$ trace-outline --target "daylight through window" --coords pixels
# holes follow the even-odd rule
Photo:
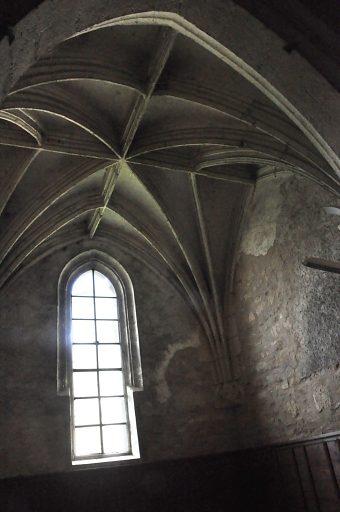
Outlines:
[[[135,454],[136,450],[132,445],[131,428],[134,418],[132,391],[126,384],[126,366],[124,362],[124,343],[122,326],[124,311],[121,301],[112,282],[99,271],[92,269],[80,274],[74,281],[70,291],[70,340],[72,348],[72,369],[71,396],[73,461],[83,463],[85,459],[106,459],[110,457],[116,459]]]

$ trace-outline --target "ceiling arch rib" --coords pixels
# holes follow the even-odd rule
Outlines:
[[[126,210],[120,206],[115,205],[108,208],[112,211],[119,217],[137,232],[158,257],[168,268],[173,276],[175,276],[185,293],[186,298],[193,308],[205,332],[211,348],[214,353],[219,352],[220,339],[217,336],[215,322],[212,311],[206,307],[204,299],[193,284],[187,273],[181,270],[176,263],[170,256],[148,232],[145,228],[140,225],[139,221]],[[223,381],[231,376],[226,374],[226,369],[224,363],[224,358],[214,358],[215,371],[218,382]],[[112,234],[108,234],[109,239]]]
[[[191,174],[191,184],[198,221],[201,241],[206,262],[208,278],[213,301],[216,318],[216,323],[219,335],[218,338],[218,355],[224,359],[228,374],[231,377],[231,358],[225,338],[223,319],[223,312],[218,291],[212,262],[211,249],[207,233],[205,220],[198,189],[195,175]]]
[[[129,157],[132,158],[148,152],[160,150],[175,147],[215,145],[228,146],[234,148],[245,148],[260,151],[266,153],[272,152],[276,155],[281,155],[285,154],[289,157],[294,158],[298,161],[299,157],[286,145],[281,143],[269,136],[261,134],[251,130],[240,127],[224,125],[211,126],[202,124],[199,121],[191,126],[180,125],[176,127],[172,124],[168,123],[165,127],[158,123],[145,129],[143,133],[137,137],[131,149]],[[304,158],[299,160],[306,161]]]
[[[97,243],[101,243],[105,245],[114,245],[123,251],[127,252],[131,255],[137,252],[139,259],[151,269],[171,283],[187,302],[189,299],[184,287],[182,285],[178,280],[174,280],[172,271],[162,263],[157,254],[146,249],[144,243],[139,244],[135,237],[130,237],[116,229],[112,231],[112,227],[104,220],[99,229],[97,236]],[[206,328],[209,331],[208,325]]]
[[[148,228],[142,224],[142,222],[131,212],[131,208],[124,207],[122,204],[115,203],[114,205],[109,205],[109,209],[113,211],[117,214],[143,237],[145,241],[157,254],[162,261],[166,264],[183,287],[188,297],[195,307],[197,311],[200,311],[202,315],[205,309],[207,320],[207,322],[210,327],[210,337],[216,338],[217,334],[215,321],[213,316],[213,312],[206,293],[202,294],[202,289],[197,292],[196,283],[179,262],[174,259],[172,254],[162,245],[158,239],[151,235]],[[197,301],[199,296],[200,298],[199,304]]]
[[[6,111],[14,109],[26,109],[32,112],[36,111],[40,111],[54,115],[73,123],[81,128],[97,139],[108,148],[112,152],[113,156],[118,156],[118,152],[113,128],[105,118],[101,118],[93,107],[89,105],[85,98],[81,98],[73,94],[69,91],[54,85],[47,88],[37,88],[10,96],[6,101],[3,108]]]
[[[67,123],[62,131],[49,130],[48,134],[44,133],[43,139],[39,147],[32,138],[27,136],[22,130],[14,132],[5,128],[0,121],[0,147],[8,147],[31,150],[39,150],[39,152],[46,152],[73,155],[83,157],[88,157],[101,160],[104,159],[111,161],[116,158],[111,151],[89,135],[76,138],[72,134],[64,135],[67,130]]]
[[[0,145],[5,146],[20,147],[28,149],[41,149],[41,143],[38,144],[35,138],[27,131],[22,129],[18,124],[12,122],[5,118],[5,114],[1,120],[0,118]],[[2,114],[5,111],[0,111]]]
[[[138,172],[138,168],[133,167],[133,174],[138,180],[145,190],[152,198],[157,206],[159,213],[164,219],[174,240],[175,241],[182,256],[192,275],[198,289],[202,295],[206,295],[206,288],[201,270],[199,266],[195,265],[194,261],[191,259],[189,251],[186,249],[179,232],[176,229],[171,218],[171,215],[163,201],[160,193],[150,180],[147,180],[147,176],[142,172]]]
[[[205,175],[209,178],[213,176],[217,179],[223,179],[222,173],[216,174],[204,171],[221,165],[225,170],[238,164],[243,164],[250,169],[257,166],[257,172],[251,172],[249,176],[253,183],[264,175],[262,169],[266,168],[266,175],[275,174],[282,172],[287,172],[299,174],[307,179],[311,179],[329,190],[334,194],[339,194],[339,189],[337,180],[331,175],[325,172],[321,176],[317,169],[312,168],[307,170],[303,167],[298,167],[285,159],[276,158],[259,151],[254,151],[244,148],[214,148],[216,149],[204,152],[194,161],[193,170],[196,174]],[[232,175],[228,181],[233,181]],[[235,177],[239,176],[239,170]]]
[[[200,176],[205,176],[214,180],[235,182],[244,185],[253,186],[256,181],[256,174],[253,173],[254,165],[244,165],[242,170],[233,168],[232,164],[244,163],[247,164],[254,164],[248,158],[246,162],[236,159],[228,165],[227,160],[222,172],[215,172],[211,170],[214,166],[214,164],[208,165],[203,165],[200,167],[197,163],[197,169],[195,164],[190,170],[190,166],[186,166],[183,161],[180,165],[177,160],[174,163],[172,159],[148,158],[130,160],[129,163],[134,169],[136,171],[140,168],[142,173],[143,168],[157,168],[165,171],[189,174],[194,174]],[[259,159],[258,164],[261,165],[269,165],[268,160],[263,160]],[[273,161],[271,165],[275,165]]]
[[[25,187],[25,196],[29,199],[26,204],[12,219],[10,223],[3,226],[0,218],[0,230],[1,234],[0,253],[0,263],[5,257],[14,245],[32,224],[49,209],[52,209],[57,201],[92,174],[104,168],[107,163],[90,160],[78,162],[75,165],[70,165],[66,168],[62,165],[60,170],[56,173],[56,178],[52,183],[48,182],[46,186],[40,187],[41,179],[37,176],[37,186],[33,191],[33,196],[28,198],[27,195],[28,190]],[[40,168],[39,161],[37,163],[38,170],[45,172],[45,168]]]
[[[216,320],[214,317],[214,310],[210,302],[208,291],[203,278],[198,279],[199,267],[189,258],[189,263],[188,268],[184,268],[182,260],[178,260],[178,256],[165,245],[163,241],[150,234],[150,227],[143,226],[142,222],[135,217],[130,208],[125,207],[115,201],[115,205],[110,205],[110,209],[119,215],[139,232],[147,242],[151,246],[161,259],[169,268],[176,277],[183,287],[189,298],[195,305],[196,309],[200,310],[201,314],[205,314],[207,321],[210,326],[212,336],[216,339],[218,334],[216,324]],[[197,298],[200,297],[200,307],[197,306]]]
[[[117,251],[118,247],[121,251],[133,254],[144,264],[159,276],[165,279],[170,279],[171,273],[165,269],[164,265],[159,265],[159,258],[154,258],[150,252],[145,250],[144,246],[137,243],[136,239],[131,239],[127,236],[112,230],[108,225],[101,224],[100,233],[97,233],[96,242],[89,240],[84,240],[84,228],[87,223],[85,219],[87,212],[71,224],[63,227],[52,237],[48,238],[32,253],[26,259],[25,264],[18,269],[15,274],[8,279],[7,283],[19,277],[24,271],[37,263],[42,259],[52,254],[57,250],[68,246],[82,243],[87,247],[102,247],[106,250],[112,250]],[[172,285],[183,295],[184,293],[183,288],[179,286],[176,281],[172,281]]]
[[[145,89],[145,95],[137,99],[127,123],[123,134],[122,143],[122,155],[124,159],[127,154],[147,108],[157,83],[165,66],[173,46],[177,33],[171,29],[166,28],[161,30],[160,38],[157,49],[149,65],[147,82]]]
[[[139,175],[139,181],[148,194],[152,195],[153,201],[154,199],[158,207],[158,211],[166,220],[166,222],[170,229],[170,232],[177,244],[191,275],[191,279],[200,294],[202,302],[207,314],[207,321],[212,327],[214,337],[213,342],[214,350],[218,352],[219,360],[223,362],[220,371],[224,374],[224,379],[228,376],[230,379],[230,369],[229,358],[220,351],[227,353],[226,343],[222,332],[218,332],[218,321],[215,310],[212,306],[210,299],[210,294],[200,267],[192,256],[191,251],[185,248],[185,244],[180,234],[175,228],[158,192],[154,188],[151,192],[152,184],[148,185],[141,175]],[[117,191],[114,196],[114,204],[113,208],[117,211]],[[171,247],[167,249],[162,243],[165,254],[171,254]],[[126,205],[126,199],[122,197],[124,206],[131,212],[131,206]],[[119,209],[120,214],[126,217],[123,212]],[[133,169],[133,175],[138,176],[135,171]],[[120,181],[117,182],[119,186]],[[225,363],[227,360],[227,366]]]
[[[187,101],[198,104],[225,114],[227,116],[236,120],[254,130],[260,131],[282,143],[289,146],[295,151],[320,166],[325,166],[324,160],[306,139],[300,130],[296,127],[276,109],[270,108],[270,106],[248,98],[229,94],[212,89],[204,87],[196,83],[181,82],[177,80],[172,82],[171,78],[167,83],[159,85],[155,92],[155,96],[161,96]]]
[[[183,258],[183,262],[179,266],[187,265],[202,296],[206,305],[209,303],[208,296],[204,280],[200,270],[200,266],[196,264],[185,249],[176,230],[173,226],[164,206],[161,206],[160,197],[155,198],[155,194],[151,194],[150,189],[146,187],[145,182],[132,171],[126,163],[120,166],[120,171],[119,178],[115,182],[115,190],[113,199],[109,202],[109,198],[100,210],[101,217],[104,215],[105,205],[120,213],[120,215],[127,219],[129,214],[133,216],[129,220],[136,228],[144,234],[147,233],[153,240],[157,240],[162,248],[164,254],[173,254],[174,261]],[[141,227],[141,213],[143,213],[144,223],[148,218],[148,226]]]
[[[276,164],[288,169],[292,172],[299,171],[294,165],[286,160],[262,151],[225,144],[220,140],[213,138],[212,140],[208,140],[204,143],[189,139],[188,142],[182,145],[175,141],[172,143],[153,148],[147,149],[136,156],[129,158],[128,163],[134,165],[157,167],[166,171],[191,172],[198,174],[203,174],[203,170],[212,168],[218,165],[225,165],[225,176],[221,175],[215,176],[209,173],[209,177],[228,180],[231,169],[227,167],[234,164],[242,164],[252,166],[274,165]],[[187,149],[197,149],[197,155],[190,160],[179,155],[176,150]],[[253,182],[251,174],[239,174],[240,182]],[[204,157],[205,153],[210,153],[209,159]]]
[[[179,251],[180,251],[189,270],[196,287],[202,298],[203,303],[208,312],[209,317],[214,326],[214,334],[217,338],[218,330],[216,323],[217,318],[214,317],[215,313],[214,309],[211,310],[212,305],[210,301],[210,294],[203,274],[201,265],[198,264],[190,249],[185,241],[185,234],[176,228],[176,222],[169,210],[169,205],[166,205],[162,196],[162,191],[156,187],[152,180],[147,180],[147,176],[140,173],[134,169],[134,173],[138,178],[148,192],[156,200],[162,214],[166,217],[166,221],[169,226],[172,235],[178,246]]]
[[[3,110],[0,110],[0,118],[13,124],[20,128],[26,132],[34,139],[38,146],[42,145],[41,144],[42,138],[39,128],[33,123],[32,119],[27,118],[21,111],[16,112],[12,112]]]
[[[98,206],[100,199],[96,193],[91,195],[85,194],[83,198],[77,194],[76,197],[72,197],[63,202],[48,215],[44,215],[27,230],[24,235],[7,256],[1,265],[0,278],[0,287],[2,287],[10,277],[24,262],[27,257],[46,239],[50,237],[61,228],[68,224],[81,215],[88,211],[94,210]]]
[[[158,239],[160,243],[164,248],[166,253],[173,254],[174,259],[182,263],[179,265],[184,269],[188,263],[174,228],[164,207],[162,206],[160,197],[153,194],[139,175],[126,162],[117,181],[113,196],[110,200],[110,204],[114,209],[118,205],[132,213],[135,218],[144,225],[153,238]]]
[[[29,268],[37,263],[42,259],[52,254],[56,250],[67,246],[71,244],[81,243],[84,236],[84,226],[85,224],[84,219],[87,215],[87,211],[76,219],[77,221],[70,224],[67,224],[59,229],[52,237],[47,238],[33,251],[26,257],[24,263],[18,267],[14,273],[9,277],[4,286],[16,279]]]
[[[144,114],[147,108],[155,87],[164,68],[174,43],[176,33],[170,29],[166,29],[161,31],[158,41],[158,47],[148,67],[147,80],[145,88],[145,93],[137,98],[129,115],[123,132],[121,141],[122,157],[122,163],[117,165],[117,179],[121,167],[126,166],[125,157],[129,150],[132,142],[138,129]],[[90,223],[90,237],[93,237],[103,215],[108,202],[112,194],[114,185],[108,194],[104,195],[104,201],[103,208],[96,211]]]
[[[0,155],[3,171],[1,175],[1,180],[2,184],[0,190],[0,215],[1,215],[16,188],[34,160],[35,160],[38,155],[39,151],[35,150],[26,150],[17,148],[15,155],[13,153],[9,148],[0,148]]]
[[[130,152],[130,158],[134,159],[148,153],[176,147],[213,145],[238,149],[243,148],[259,153],[277,161],[278,162],[287,163],[294,167],[302,170],[315,172],[315,166],[303,159],[288,147],[267,136],[261,135],[249,130],[232,129],[223,127],[219,128],[205,126],[193,128],[172,128],[167,126],[165,131],[160,124],[146,131],[135,140]]]
[[[122,161],[118,161],[105,168],[105,174],[103,182],[102,193],[102,203],[101,207],[96,209],[93,214],[89,222],[88,228],[89,234],[90,239],[93,239],[100,222],[104,214],[115,187],[117,181],[121,170],[122,165]]]
[[[187,271],[183,267],[177,259],[177,261],[169,251],[166,251],[165,247],[160,243],[159,239],[152,235],[149,228],[143,225],[143,221],[142,221],[134,215],[130,208],[126,207],[116,202],[115,204],[111,204],[107,207],[116,215],[117,215],[142,237],[142,238],[153,250],[157,254],[161,261],[165,263],[166,266],[170,268],[174,275],[176,275],[188,293],[190,288],[189,281],[189,277]],[[192,292],[189,292],[189,296],[191,296]]]
[[[232,182],[250,186],[253,186],[257,180],[282,173],[295,173],[315,182],[332,193],[339,196],[339,190],[337,182],[334,178],[325,176],[321,180],[319,173],[315,172],[311,173],[297,168],[291,164],[279,159],[253,151],[246,149],[226,148],[216,145],[214,150],[210,150],[211,156],[204,157],[204,153],[194,159],[190,165],[186,159],[180,159],[171,155],[164,156],[163,151],[157,151],[146,154],[141,157],[129,160],[129,165],[136,169],[147,169],[157,168],[165,171],[185,173],[188,174],[193,173],[198,176],[201,176],[224,182]],[[214,147],[207,145],[207,147]]]
[[[195,217],[191,215],[193,222],[189,221],[190,229],[184,231],[180,227],[181,221],[174,219],[174,207],[176,211],[179,203],[176,197],[183,186],[178,183],[173,190],[173,194],[169,196],[173,207],[170,214],[168,203],[167,207],[162,200],[162,192],[154,188],[154,183],[145,181],[146,177],[139,175],[147,189],[152,192],[153,197],[157,197],[157,200],[171,225],[176,240],[185,258],[186,263],[191,274],[191,282],[195,284],[200,295],[210,323],[213,329],[215,350],[219,352],[218,358],[222,361],[224,360],[223,367],[224,377],[227,373],[230,379],[230,368],[225,366],[226,359],[224,353],[228,351],[224,348],[225,342],[222,333],[218,331],[216,311],[211,300],[209,288],[202,273],[202,265],[197,262],[197,250],[193,250],[192,246],[192,242],[188,242],[188,231],[193,230],[193,226],[196,222]],[[126,209],[125,212],[121,205],[117,204],[117,197],[116,192],[113,196],[113,204],[112,208],[117,211],[117,205],[119,208],[119,212],[125,219],[129,215],[126,213],[132,211],[131,205],[128,205],[123,197],[123,203]],[[163,195],[165,190],[167,195],[169,195],[169,187],[170,183],[166,182],[163,186]],[[188,187],[188,192],[191,197],[192,194],[191,187]],[[136,224],[136,219],[129,219],[130,222]],[[187,202],[180,201],[183,207]],[[170,252],[163,246],[166,254]],[[187,209],[185,215],[187,217],[189,213]],[[192,206],[194,207],[193,197],[192,199]]]
[[[135,80],[134,75],[127,70],[121,68],[115,67],[112,63],[99,60],[97,56],[94,61],[89,57],[68,55],[67,57],[56,55],[51,61],[51,58],[42,59],[31,69],[29,74],[24,76],[12,89],[9,96],[14,95],[19,92],[44,85],[77,80],[89,80],[105,82],[129,88],[143,95],[143,85]]]
[[[81,134],[81,137],[76,137],[66,134],[67,130],[66,128],[65,130],[59,131],[50,130],[48,134],[45,135],[41,149],[43,151],[51,153],[68,155],[73,156],[86,157],[99,160],[106,159],[107,163],[116,161],[116,157],[109,149],[102,145],[99,141],[92,137]]]

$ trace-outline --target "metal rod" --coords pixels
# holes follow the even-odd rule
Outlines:
[[[79,318],[75,317],[77,318],[72,318],[72,320],[80,320],[91,321],[89,320],[94,321],[94,320],[101,321],[117,321],[118,323],[118,319],[98,318],[100,319],[88,318]]]
[[[98,348],[98,344],[96,344],[96,351],[97,373],[97,383],[99,399],[98,401],[99,407],[100,429],[101,454],[102,453],[104,453],[103,442],[102,422],[102,418],[101,399],[100,401],[101,394],[100,389],[99,370],[99,361]],[[94,293],[93,299],[94,313],[95,338],[97,342],[98,341],[97,336],[96,315],[96,311],[95,290],[95,286],[94,271],[92,268],[93,293]]]
[[[101,368],[97,369],[97,370],[93,368],[89,369],[75,369],[72,371],[77,372],[93,372],[91,373],[102,371],[122,371],[122,369],[121,367],[117,367],[115,368]]]
[[[97,296],[91,295],[72,295],[72,297],[81,298],[102,298],[113,299],[117,300],[117,297],[106,296],[102,296],[96,295]]]
[[[125,398],[125,395],[121,395],[121,394],[119,395],[106,395],[102,397],[99,395],[85,396],[79,397],[75,397],[74,400],[92,399],[93,398]]]
[[[97,345],[99,346],[106,345],[111,345],[118,346],[122,345],[118,342],[111,343],[109,342],[73,342],[72,345],[76,345],[76,346],[80,345],[89,346]]]
[[[115,423],[107,423],[99,424],[101,423],[95,424],[77,425],[76,424],[75,428],[79,428],[96,427],[106,426],[119,425],[127,425],[127,422],[119,422]]]

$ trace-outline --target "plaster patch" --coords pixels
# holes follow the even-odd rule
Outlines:
[[[290,415],[294,417],[297,417],[298,415],[298,409],[296,403],[293,401],[291,400],[287,402],[286,408]]]
[[[266,255],[271,247],[274,245],[276,239],[277,221],[281,211],[282,203],[282,197],[279,186],[272,187],[269,194],[267,184],[257,191],[253,200],[253,210],[243,232],[241,243],[241,251],[247,255],[260,256]]]
[[[274,222],[253,226],[251,228],[242,241],[241,249],[245,254],[257,256],[266,255],[271,247],[273,246],[276,238],[276,223]]]
[[[322,386],[320,386],[315,389],[313,393],[313,397],[315,405],[316,410],[320,413],[323,409],[327,409],[330,408],[331,404],[330,395],[329,397],[328,391]]]
[[[171,345],[163,352],[163,358],[156,372],[155,378],[156,382],[156,389],[158,401],[161,403],[164,403],[170,398],[171,394],[166,378],[167,369],[172,359],[179,351],[184,350],[188,348],[196,348],[200,346],[200,343],[198,335],[194,335],[187,340],[183,342],[178,342]]]

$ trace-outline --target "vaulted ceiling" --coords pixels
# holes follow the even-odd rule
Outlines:
[[[325,187],[336,189],[338,181],[334,171],[297,126],[256,87],[239,72],[201,44],[169,27],[143,25],[104,25],[65,40],[30,67],[11,89],[1,106],[0,127],[1,188],[0,193],[0,286],[4,284],[28,265],[59,247],[85,239],[111,244],[131,253],[158,272],[170,278],[189,301],[201,322],[215,356],[217,380],[228,379],[232,372],[225,336],[225,309],[228,305],[235,254],[244,207],[256,183],[272,174],[294,172],[320,182]]]
[[[337,0],[287,0],[283,2],[279,0],[234,0],[236,4],[240,5],[251,13],[271,30],[278,34],[285,42],[285,52],[298,52],[312,64],[317,70],[323,74],[335,88],[340,89],[340,67],[339,54],[340,40],[339,36],[340,18],[340,13]],[[14,26],[28,13],[41,4],[43,0],[2,0],[0,7],[0,37],[7,37],[12,42],[15,37]]]

